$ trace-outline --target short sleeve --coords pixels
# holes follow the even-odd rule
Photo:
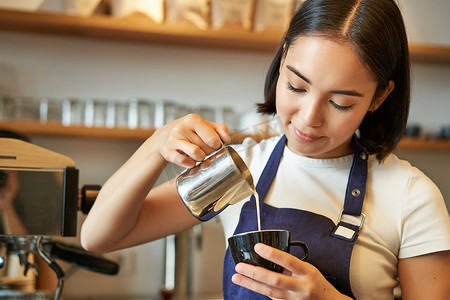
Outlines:
[[[450,221],[448,212],[442,195],[438,188],[426,175],[414,167],[405,194],[402,222],[401,243],[399,254],[399,259],[407,258],[450,249]]]

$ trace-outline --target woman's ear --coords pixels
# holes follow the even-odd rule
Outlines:
[[[393,80],[390,80],[388,83],[387,87],[377,96],[376,97],[369,108],[369,112],[373,113],[376,110],[382,105],[388,96],[393,90],[395,86],[395,84]]]

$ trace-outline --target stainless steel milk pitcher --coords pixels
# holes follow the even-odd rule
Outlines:
[[[178,192],[182,200],[192,214],[198,219],[202,221],[206,221],[212,218],[225,209],[228,205],[236,203],[252,195],[255,189],[252,176],[245,163],[236,151],[231,146],[223,146],[223,147],[201,162],[194,167],[185,171],[177,177],[176,184]]]

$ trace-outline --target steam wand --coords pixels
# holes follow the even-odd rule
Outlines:
[[[40,256],[50,267],[56,274],[57,275],[58,283],[55,292],[53,300],[59,300],[61,296],[64,283],[64,276],[65,276],[64,272],[60,266],[54,261],[43,251],[42,244],[42,236],[40,236],[37,241],[36,244],[36,248],[37,252]]]

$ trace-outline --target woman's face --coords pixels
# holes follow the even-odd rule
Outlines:
[[[288,140],[287,144],[290,150],[295,153],[314,158],[332,158],[344,156],[353,153],[350,142],[352,136],[359,126],[367,112],[371,109],[371,104],[377,85],[370,72],[360,61],[350,43],[340,43],[321,37],[301,36],[290,47],[280,66],[280,75],[277,83],[276,98],[276,109]]]

